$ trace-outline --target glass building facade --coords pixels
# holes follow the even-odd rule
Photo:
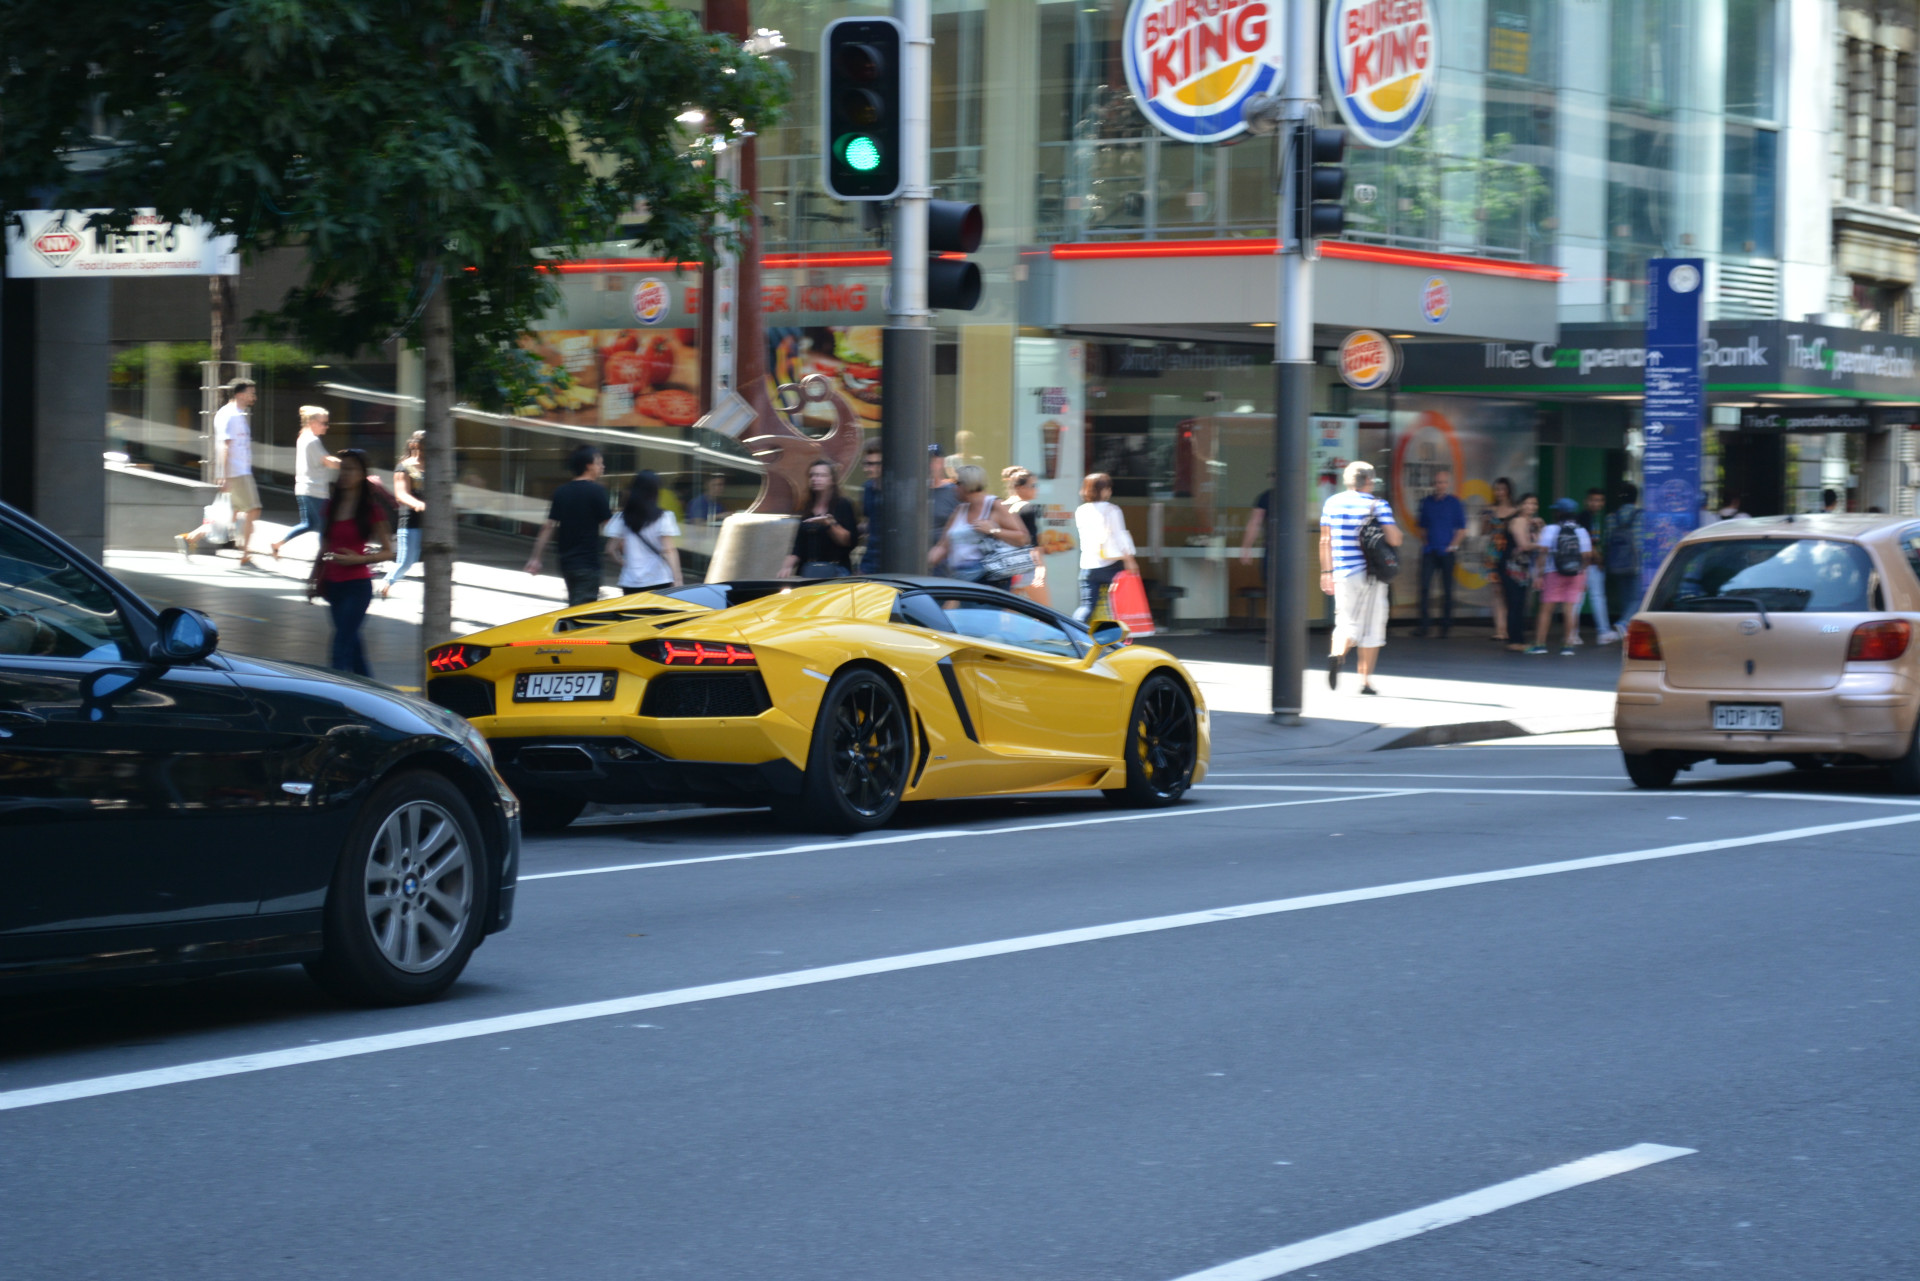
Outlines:
[[[1437,96],[1429,119],[1397,150],[1349,149],[1347,232],[1322,265],[1316,339],[1326,355],[1358,324],[1474,362],[1485,343],[1579,345],[1583,331],[1627,331],[1641,322],[1646,260],[1661,255],[1706,258],[1709,318],[1720,323],[1809,319],[1900,335],[1908,323],[1920,212],[1914,206],[1913,45],[1910,6],[1789,0],[1439,0]],[[937,317],[935,431],[945,450],[990,471],[1017,464],[1040,472],[1057,527],[1085,470],[1108,471],[1169,611],[1194,625],[1244,623],[1260,612],[1258,559],[1239,556],[1249,511],[1265,484],[1272,403],[1274,144],[1270,138],[1195,145],[1155,133],[1129,98],[1120,52],[1126,0],[934,0],[933,180],[938,198],[980,203],[987,217],[982,306]],[[509,416],[469,415],[460,425],[461,503],[471,522],[508,533],[530,529],[575,442],[602,444],[615,478],[646,466],[663,474],[684,514],[704,494],[737,511],[758,493],[760,463],[741,442],[699,427],[701,331],[724,283],[650,260],[636,240],[562,277],[563,303],[527,341],[554,374],[544,395]],[[852,433],[873,432],[887,267],[885,231],[870,209],[833,200],[822,191],[816,120],[820,34],[832,18],[890,13],[870,0],[755,0],[751,25],[781,34],[795,94],[787,116],[754,139],[761,287],[769,370],[777,382],[820,371],[835,379]],[[1638,397],[1488,380],[1352,391],[1328,362],[1318,380],[1315,466],[1371,457],[1410,505],[1441,455],[1459,461],[1464,496],[1480,502],[1495,470],[1549,498],[1634,476]],[[281,352],[262,362],[267,479],[282,481],[298,403],[329,404],[344,439],[385,457],[411,424],[418,377],[408,359],[302,362]],[[193,362],[143,336],[123,342],[115,368],[117,440],[166,467],[192,462]],[[1792,506],[1835,484],[1865,493],[1876,455],[1912,445],[1838,434],[1783,440],[1778,487]],[[1746,458],[1735,391],[1726,393],[1707,447],[1713,459]],[[1440,320],[1414,294],[1442,280]],[[1850,242],[1834,229],[1843,214],[1865,228]]]

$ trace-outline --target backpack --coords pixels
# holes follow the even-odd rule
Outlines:
[[[1385,525],[1379,520],[1380,504],[1376,501],[1357,533],[1357,542],[1365,562],[1368,577],[1379,582],[1390,582],[1397,573],[1399,565],[1397,553],[1387,539]]]
[[[1560,524],[1552,550],[1553,572],[1566,577],[1580,576],[1584,569],[1584,558],[1580,548],[1578,528],[1572,521]]]
[[[1604,551],[1605,569],[1611,573],[1637,572],[1639,568],[1639,553],[1636,527],[1639,519],[1638,507],[1630,505],[1617,510],[1608,522]]]

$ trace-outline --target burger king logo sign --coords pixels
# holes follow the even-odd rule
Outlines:
[[[1431,0],[1335,0],[1329,8],[1326,32],[1326,63],[1339,110],[1346,123],[1362,142],[1377,148],[1391,148],[1405,142],[1430,109],[1437,79],[1436,21]]]
[[[1277,92],[1282,82],[1284,37],[1283,0],[1133,0],[1121,42],[1127,80],[1139,109],[1159,130],[1181,141],[1208,143],[1234,137],[1246,129],[1241,106],[1253,94]]]
[[[1373,330],[1358,330],[1348,335],[1340,347],[1340,369],[1343,380],[1352,388],[1364,391],[1375,390],[1386,384],[1395,373],[1396,353],[1392,343],[1383,335]]]

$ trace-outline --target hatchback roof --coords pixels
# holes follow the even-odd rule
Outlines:
[[[1792,516],[1773,516],[1722,521],[1693,531],[1686,536],[1686,541],[1747,537],[1798,537],[1843,538],[1870,541],[1915,524],[1915,516],[1846,513],[1842,514],[1808,514]]]

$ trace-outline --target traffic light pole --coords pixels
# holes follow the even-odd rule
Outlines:
[[[1297,189],[1309,167],[1309,158],[1295,153],[1308,145],[1318,97],[1317,29],[1320,5],[1312,0],[1293,0],[1288,6],[1286,85],[1281,96],[1281,124],[1277,132],[1281,186],[1278,221],[1280,248],[1278,304],[1275,333],[1276,396],[1272,486],[1266,519],[1268,546],[1268,660],[1271,671],[1271,715],[1276,724],[1298,725],[1303,707],[1303,673],[1307,660],[1306,603],[1310,587],[1308,560],[1313,548],[1309,527],[1306,466],[1314,374],[1312,241],[1300,236],[1293,213],[1311,194]]]
[[[900,142],[901,188],[894,211],[888,324],[883,336],[882,394],[883,504],[881,562],[884,572],[925,574],[929,535],[929,447],[932,443],[933,332],[928,297],[928,208],[930,197],[930,125],[931,33],[930,0],[894,0],[894,15],[905,28],[901,67],[902,100]]]

